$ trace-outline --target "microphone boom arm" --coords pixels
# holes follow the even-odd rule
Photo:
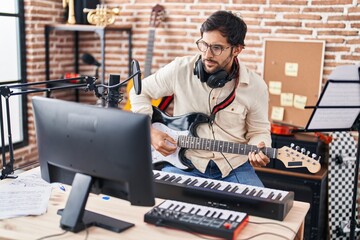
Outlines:
[[[50,92],[54,90],[72,89],[81,88],[86,92],[89,91],[94,91],[96,97],[100,98],[104,98],[105,93],[100,94],[98,88],[102,87],[107,89],[124,86],[128,81],[137,77],[138,85],[140,85],[141,71],[138,66],[138,62],[134,60],[132,61],[137,67],[133,71],[134,73],[126,79],[118,84],[110,86],[102,84],[96,84],[97,77],[83,76],[75,78],[61,79],[49,80],[38,82],[4,85],[0,86],[0,95],[4,97],[5,99],[8,134],[9,161],[7,164],[6,155],[6,151],[4,129],[3,108],[2,103],[2,99],[0,99],[0,125],[1,137],[0,135],[2,154],[2,160],[3,164],[0,179],[1,180],[5,178],[16,178],[16,176],[10,176],[14,171],[13,165],[14,165],[14,152],[12,140],[11,127],[9,97],[16,95],[22,95],[40,92]],[[55,83],[69,83],[68,85],[56,86]],[[118,96],[118,101],[123,98],[121,91]],[[45,85],[45,88],[37,88],[33,86]],[[135,91],[140,95],[141,86]],[[11,89],[21,89],[17,92],[15,92]],[[74,83],[70,81],[79,81]]]
[[[49,80],[40,82],[6,85],[0,86],[0,95],[5,98],[7,128],[8,136],[9,161],[7,163],[6,155],[6,151],[4,129],[4,121],[2,101],[0,98],[0,125],[1,137],[2,159],[3,164],[0,179],[1,180],[5,178],[16,178],[16,176],[10,176],[14,171],[13,164],[14,166],[14,151],[13,147],[11,130],[10,107],[9,100],[11,96],[19,95],[23,95],[32,93],[43,92],[49,92],[55,90],[71,89],[84,87],[85,92],[89,90],[94,91],[97,97],[101,96],[98,91],[96,84],[95,86],[96,79],[95,77],[83,76],[83,77],[64,79]],[[69,85],[59,86],[49,86],[52,84],[59,83],[63,83],[68,81]],[[47,86],[43,88],[36,88],[32,86],[45,85]],[[73,81],[75,80],[80,80],[79,83],[69,83],[69,81]],[[21,89],[17,92],[12,89]]]

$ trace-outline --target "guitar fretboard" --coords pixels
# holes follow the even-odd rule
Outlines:
[[[267,147],[260,149],[256,147],[258,146],[236,143],[224,141],[208,139],[182,135],[178,137],[178,146],[184,148],[213,151],[227,153],[238,154],[243,155],[247,155],[251,152],[257,153],[261,151],[270,158],[276,158],[277,154],[277,149]]]
[[[155,27],[154,29],[150,29],[149,32],[147,48],[145,63],[144,77],[151,75],[152,62],[154,46],[155,32]]]

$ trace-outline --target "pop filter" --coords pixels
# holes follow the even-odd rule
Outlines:
[[[100,65],[102,64],[98,62],[92,55],[88,53],[84,53],[82,56],[82,58],[83,62],[90,65],[94,65],[98,67],[102,66]]]
[[[139,95],[141,92],[141,73],[138,61],[134,59],[133,61],[132,59],[131,67],[132,71],[132,75],[134,75],[133,80],[134,89],[136,94]]]

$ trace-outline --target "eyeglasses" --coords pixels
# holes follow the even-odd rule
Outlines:
[[[224,47],[220,45],[213,45],[209,44],[204,41],[200,39],[196,42],[198,48],[201,52],[205,52],[210,48],[211,53],[215,56],[221,55],[223,51],[231,47],[232,46]]]

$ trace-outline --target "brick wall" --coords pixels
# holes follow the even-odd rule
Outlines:
[[[265,38],[280,38],[304,40],[325,40],[326,44],[323,76],[325,82],[330,72],[338,65],[360,63],[360,40],[359,36],[360,26],[360,2],[353,0],[325,0],[321,1],[311,0],[234,0],[227,1],[189,0],[178,2],[172,0],[162,0],[158,2],[165,7],[166,18],[156,29],[152,70],[154,71],[169,62],[175,57],[197,53],[195,42],[199,37],[199,28],[204,19],[214,11],[219,9],[239,12],[248,25],[248,33],[246,39],[246,48],[242,53],[242,60],[246,65],[260,74],[262,73],[263,43]],[[27,82],[45,81],[44,24],[62,23],[64,12],[61,1],[57,0],[25,0],[27,63]],[[149,27],[150,13],[155,4],[148,0],[106,0],[105,3],[111,8],[118,6],[120,10],[120,15],[116,17],[116,24],[131,24],[133,28],[133,58],[138,60],[143,71],[144,66]],[[73,34],[68,32],[53,32],[50,37],[51,41],[50,49],[51,57],[50,66],[52,79],[60,78],[64,72],[73,72]],[[127,75],[127,37],[125,33],[109,32],[106,37],[106,79],[109,74],[121,74],[122,81]],[[18,167],[37,159],[32,113],[29,96],[28,110],[29,116],[29,146],[15,150],[15,160]],[[80,33],[80,53],[89,52],[100,61],[100,45],[98,36],[93,33]],[[87,75],[94,75],[95,67],[80,63],[80,73]],[[74,93],[70,90],[55,93],[57,98],[73,99]],[[91,94],[81,94],[81,102],[96,103],[96,98]]]

